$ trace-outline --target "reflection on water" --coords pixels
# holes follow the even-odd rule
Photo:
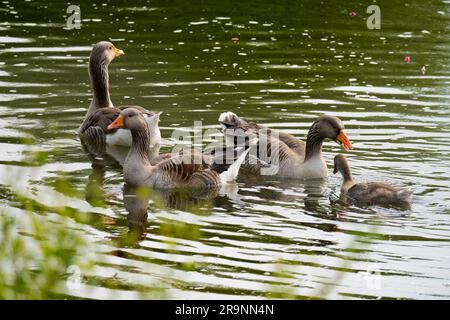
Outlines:
[[[148,209],[150,198],[150,190],[143,190],[140,192],[134,188],[129,187],[125,186],[123,193],[123,203],[124,207],[128,213],[126,218],[128,222],[129,232],[128,231],[129,236],[132,240],[139,241],[145,238],[147,226],[148,213]]]
[[[69,208],[71,224],[97,247],[96,267],[86,275],[80,290],[63,290],[67,296],[91,298],[187,297],[192,298],[269,297],[322,298],[449,298],[450,268],[449,168],[450,138],[448,31],[448,4],[441,2],[381,2],[382,30],[367,30],[364,5],[327,1],[319,10],[316,3],[307,1],[272,3],[226,2],[203,4],[205,9],[180,1],[171,2],[153,1],[151,5],[95,4],[81,0],[82,24],[81,30],[64,30],[66,3],[47,5],[42,2],[10,3],[17,15],[0,10],[0,182],[2,206],[9,215],[21,208],[11,190],[17,190],[50,211],[56,207]],[[169,139],[174,128],[190,127],[200,119],[207,128],[218,128],[217,119],[221,112],[233,111],[245,119],[256,121],[304,138],[312,122],[324,112],[341,117],[355,149],[347,154],[357,181],[381,181],[416,189],[411,208],[362,208],[346,204],[339,198],[340,177],[330,175],[329,179],[304,181],[242,175],[231,189],[197,194],[186,190],[166,192],[124,188],[121,167],[128,149],[89,150],[82,146],[75,133],[84,116],[91,96],[87,72],[88,56],[92,43],[109,38],[126,54],[110,65],[111,98],[115,105],[136,104],[162,113],[160,125],[163,138]],[[338,145],[325,142],[323,151],[330,170]],[[354,18],[348,15],[349,6],[358,14]],[[161,151],[168,152],[172,147],[163,143]],[[405,64],[404,56],[411,56],[411,63]],[[215,138],[206,137],[205,145]]]

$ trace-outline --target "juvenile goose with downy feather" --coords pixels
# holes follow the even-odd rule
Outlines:
[[[345,156],[339,154],[334,157],[334,174],[340,172],[343,177],[343,183],[341,187],[341,195],[352,202],[363,205],[392,205],[410,202],[411,201],[413,190],[406,188],[398,188],[382,182],[372,182],[356,183],[353,179],[349,164]]]

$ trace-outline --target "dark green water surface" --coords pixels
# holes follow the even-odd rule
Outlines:
[[[79,31],[66,29],[66,3],[4,1],[0,10],[0,208],[7,214],[22,212],[11,190],[18,190],[50,209],[43,213],[53,216],[52,207],[66,206],[74,210],[70,224],[94,246],[96,264],[76,291],[62,287],[60,293],[77,298],[138,298],[143,296],[171,298],[241,298],[264,297],[327,298],[390,298],[435,299],[450,298],[450,62],[449,1],[377,1],[381,9],[381,30],[369,30],[366,26],[366,5],[340,1],[152,1],[134,5],[124,1],[80,2],[82,23]],[[99,40],[110,40],[126,54],[110,65],[111,98],[115,105],[137,104],[156,111],[163,111],[160,124],[163,138],[168,139],[175,128],[188,128],[201,119],[205,128],[219,128],[217,118],[222,111],[233,111],[241,116],[304,138],[311,123],[324,112],[341,117],[355,149],[347,153],[357,180],[379,180],[416,189],[411,208],[397,209],[379,208],[365,209],[344,205],[338,198],[341,179],[331,174],[327,180],[301,182],[269,178],[239,177],[238,188],[209,199],[153,192],[145,199],[124,195],[121,168],[117,165],[103,165],[101,159],[94,162],[84,153],[75,133],[83,118],[91,97],[87,69],[90,47]],[[330,170],[334,155],[342,149],[331,141],[322,148]],[[34,151],[50,153],[45,163],[31,163],[27,160]],[[63,195],[57,182],[61,176],[75,192]],[[76,217],[83,212],[92,217],[87,222]],[[130,242],[130,231],[140,236]]]

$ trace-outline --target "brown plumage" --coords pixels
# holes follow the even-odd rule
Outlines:
[[[304,156],[306,146],[305,142],[289,134],[276,130],[270,128],[253,122],[248,122],[240,118],[235,114],[231,112],[225,112],[220,115],[219,120],[224,130],[224,132],[229,138],[234,136],[240,131],[243,133],[252,132],[256,133],[261,132],[265,132],[268,136],[272,136],[277,135],[277,138],[285,144],[290,149],[296,153]]]
[[[340,172],[343,177],[343,183],[341,187],[341,194],[351,202],[363,205],[393,205],[412,201],[411,200],[413,190],[405,188],[398,188],[382,182],[372,182],[356,183],[353,179],[350,167],[345,156],[339,154],[334,157],[334,174]]]
[[[245,157],[245,153],[241,154],[235,163],[229,165],[229,170],[220,173],[213,169],[214,156],[210,157],[198,152],[192,152],[188,154],[173,154],[161,155],[151,161],[148,157],[148,151],[150,147],[150,138],[148,126],[143,116],[142,112],[134,108],[128,108],[123,110],[113,123],[108,126],[108,129],[113,129],[122,128],[131,130],[132,142],[131,147],[124,164],[124,180],[128,185],[137,186],[145,186],[165,189],[181,187],[204,188],[212,188],[219,187],[228,182],[230,177],[234,179],[236,177],[240,164]]]
[[[276,175],[276,176],[302,179],[311,178],[322,178],[328,176],[327,168],[321,150],[324,139],[329,139],[333,140],[340,144],[348,151],[352,146],[344,131],[344,126],[340,119],[336,117],[328,115],[321,116],[318,120],[313,123],[309,131],[305,142],[289,134],[274,130],[264,126],[242,120],[238,116],[231,112],[225,112],[219,117],[219,121],[223,126],[227,144],[234,144],[245,143],[249,137],[254,136],[259,137],[259,142],[255,151],[250,151],[250,155],[243,165],[245,169],[256,174]]]
[[[122,130],[108,130],[107,128],[118,116],[122,110],[130,106],[122,106],[114,108],[110,98],[109,87],[109,74],[108,67],[111,62],[116,58],[122,55],[124,51],[117,49],[111,42],[103,41],[96,44],[92,49],[89,62],[89,73],[91,85],[93,92],[93,98],[90,105],[83,122],[78,131],[78,133],[84,144],[91,145],[93,150],[104,150],[105,144],[114,145],[120,145],[131,146],[131,136],[129,132]],[[159,144],[161,139],[158,126],[159,114],[146,110],[139,106],[131,106],[143,112],[151,129],[152,135],[152,145]]]

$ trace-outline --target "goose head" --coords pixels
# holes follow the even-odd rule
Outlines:
[[[353,147],[344,130],[344,126],[341,120],[335,116],[327,115],[323,115],[313,124],[313,128],[320,137],[324,139],[330,139],[341,145],[345,150],[351,150]]]
[[[335,175],[338,171],[341,174],[344,180],[344,183],[342,187],[346,190],[352,186],[354,184],[350,167],[348,162],[345,156],[341,154],[339,154],[335,156],[334,161],[334,167],[333,172]]]
[[[347,160],[345,156],[341,154],[339,154],[334,157],[334,165],[333,174],[337,174],[335,173],[339,172],[343,173],[345,170],[345,169],[349,168],[349,165]]]
[[[127,108],[121,112],[117,118],[108,126],[108,130],[117,129],[119,128],[128,129],[132,131],[137,130],[141,130],[147,128],[147,123],[143,113],[135,108]]]
[[[91,52],[90,59],[90,63],[100,64],[104,64],[108,65],[116,58],[125,55],[123,51],[115,47],[111,42],[107,41],[102,41],[95,44]]]
[[[225,130],[229,128],[234,128],[240,125],[241,124],[241,120],[235,113],[231,112],[224,112],[222,113],[221,113],[218,120],[221,125],[223,130]]]

